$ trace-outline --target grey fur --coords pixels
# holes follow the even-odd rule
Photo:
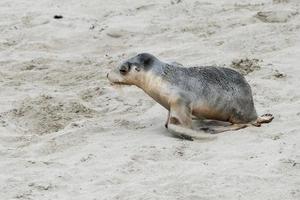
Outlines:
[[[255,120],[257,116],[254,106],[251,89],[250,86],[242,75],[235,71],[229,68],[208,66],[202,67],[193,67],[187,68],[174,66],[166,64],[162,64],[163,66],[161,71],[156,71],[157,75],[161,76],[172,85],[173,85],[181,89],[185,97],[190,99],[191,102],[198,101],[204,102],[211,107],[229,114],[241,123],[248,122]]]

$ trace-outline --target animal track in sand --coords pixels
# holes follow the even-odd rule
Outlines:
[[[261,21],[267,23],[283,23],[288,22],[293,16],[300,14],[296,11],[286,10],[283,10],[279,11],[261,11],[256,14],[255,17]]]
[[[132,121],[130,121],[122,119],[118,119],[114,120],[114,123],[118,125],[119,126],[123,127],[127,129],[134,130],[142,129],[146,128],[146,125],[144,125],[140,123]]]
[[[233,60],[230,66],[231,67],[239,71],[241,74],[246,75],[254,71],[256,71],[260,69],[261,68],[259,64],[260,60],[258,59],[251,59],[246,58],[242,59],[239,59]]]
[[[285,3],[289,3],[291,1],[289,0],[273,0],[273,4]]]
[[[80,93],[80,95],[81,99],[85,101],[89,101],[98,96],[100,96],[104,93],[103,90],[105,89],[98,87],[94,87],[96,88],[90,88],[85,90]]]
[[[18,107],[7,112],[2,114],[4,118],[9,119],[18,129],[22,129],[25,133],[37,134],[41,135],[59,131],[65,127],[70,123],[75,120],[86,118],[90,118],[98,114],[97,112],[85,106],[79,102],[74,100],[60,100],[60,99],[45,95],[42,95],[35,98],[28,98],[23,101]]]

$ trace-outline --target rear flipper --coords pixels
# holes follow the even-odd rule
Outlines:
[[[259,117],[253,122],[251,124],[258,127],[262,125],[260,124],[266,123],[270,123],[274,118],[275,117],[271,114],[265,114],[263,115],[262,115]]]
[[[245,128],[249,126],[249,124],[232,124],[232,125],[224,127],[212,128],[214,129],[207,128],[201,129],[207,132],[210,132],[212,134],[216,134],[228,131],[232,131],[239,130]]]

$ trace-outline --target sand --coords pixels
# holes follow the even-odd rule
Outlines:
[[[61,199],[84,200],[141,199],[194,200],[234,199],[293,200],[300,199],[300,20],[300,2],[296,0],[162,0],[149,1],[117,0],[112,1],[96,0],[83,1],[77,0],[52,1],[14,0],[0,0],[0,199],[22,199],[26,200]],[[166,62],[177,61],[185,66],[202,65],[214,65],[232,67],[244,74],[252,88],[258,114],[272,113],[275,117],[274,121],[259,128],[251,127],[242,130],[220,134],[213,140],[187,141],[172,137],[164,127],[167,111],[136,87],[114,88],[106,80],[106,72],[125,59],[140,52],[150,52]]]

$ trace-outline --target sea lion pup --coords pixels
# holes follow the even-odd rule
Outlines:
[[[266,114],[258,117],[254,106],[251,89],[244,77],[238,72],[228,68],[220,67],[197,67],[185,68],[178,64],[169,64],[161,61],[152,55],[147,53],[142,53],[127,60],[107,74],[109,81],[114,84],[131,85],[135,85],[143,90],[156,101],[169,111],[167,121],[165,125],[168,130],[173,134],[180,137],[191,140],[194,138],[208,138],[212,135],[203,132],[192,130],[192,117],[211,119],[216,120],[230,122],[232,125],[213,131],[216,133],[244,128],[250,125],[259,126],[263,123],[271,122],[274,117],[270,114]]]

